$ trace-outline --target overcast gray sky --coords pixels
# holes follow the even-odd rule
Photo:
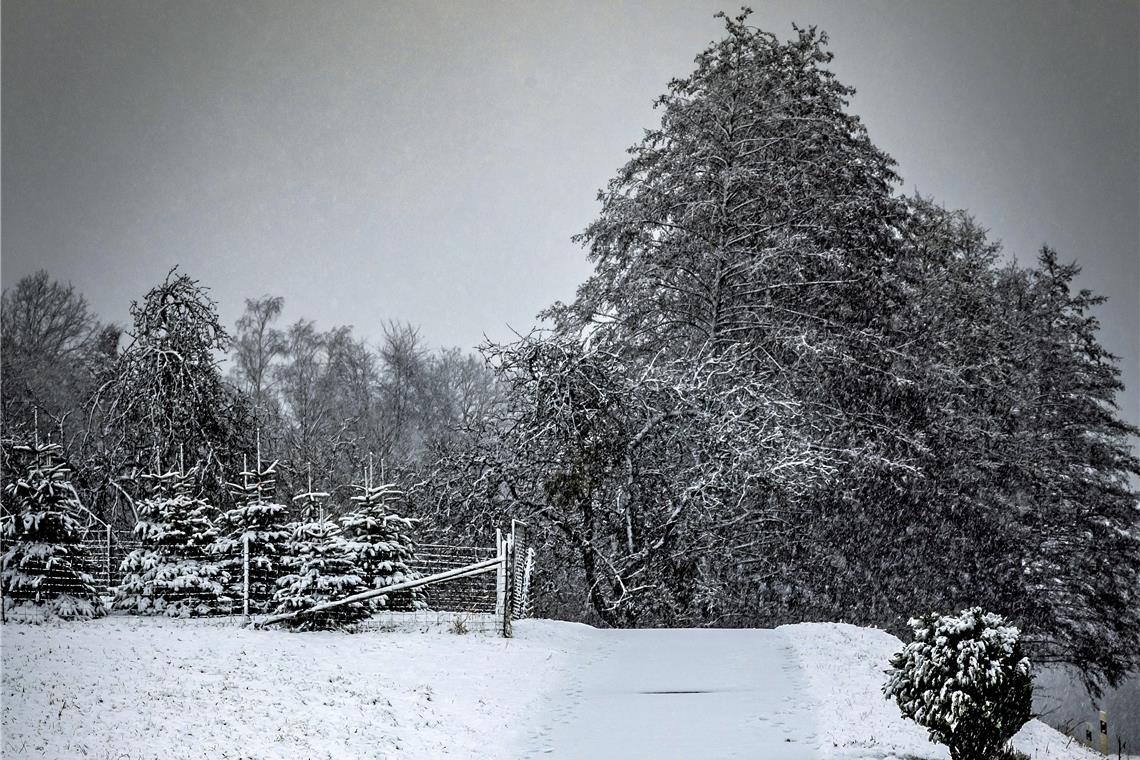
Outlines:
[[[128,307],[176,263],[210,287],[231,327],[247,296],[284,295],[287,319],[314,318],[324,327],[349,323],[371,339],[389,317],[417,323],[429,343],[466,346],[532,325],[535,313],[556,299],[568,299],[589,270],[583,252],[568,240],[596,214],[595,193],[623,161],[625,151],[655,119],[650,103],[721,30],[716,2],[241,2],[4,0],[2,8],[2,280],[5,288],[39,267],[78,286],[103,318],[126,323]],[[1019,259],[1029,260],[1046,241],[1086,267],[1081,283],[1112,298],[1102,312],[1104,342],[1124,359],[1127,418],[1140,420],[1140,2],[780,2],[756,2],[755,23],[786,38],[792,22],[818,25],[831,35],[835,72],[859,91],[851,107],[863,117],[876,144],[898,159],[906,188],[972,211]]]

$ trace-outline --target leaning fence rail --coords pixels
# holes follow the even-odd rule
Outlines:
[[[346,605],[363,601],[405,590],[410,590],[431,584],[464,577],[497,571],[502,561],[499,556],[470,565],[453,569],[435,575],[398,583],[312,606],[303,610],[269,616],[254,623],[255,627],[261,627],[286,621],[305,615],[329,610]]]
[[[267,616],[253,623],[255,627],[261,628],[295,619],[301,616],[323,612],[405,591],[421,589],[424,607],[439,609],[442,605],[458,606],[462,612],[482,612],[476,606],[484,606],[488,600],[487,581],[494,572],[494,618],[503,637],[513,636],[513,620],[526,616],[530,611],[529,592],[530,578],[534,565],[534,550],[527,544],[526,524],[513,520],[508,535],[496,530],[496,546],[492,557],[479,557],[490,550],[477,547],[451,547],[437,544],[420,546],[417,553],[419,563],[442,560],[453,565],[419,577],[312,606],[305,609]],[[447,594],[440,589],[456,589],[458,584],[467,584],[467,592]],[[482,582],[482,590],[473,596],[470,592],[472,582]],[[467,564],[457,564],[464,558],[475,560]]]

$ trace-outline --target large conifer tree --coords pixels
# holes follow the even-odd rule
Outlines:
[[[848,564],[851,547],[813,542],[810,528],[823,516],[843,521],[855,532],[859,504],[899,492],[898,480],[912,477],[923,448],[903,410],[913,385],[912,368],[897,358],[908,337],[899,331],[896,314],[908,291],[898,238],[907,207],[895,194],[893,160],[873,145],[859,119],[846,111],[852,91],[831,73],[825,34],[799,27],[787,43],[748,25],[748,12],[725,19],[726,36],[698,56],[694,73],[673,81],[657,103],[662,123],[629,151],[632,157],[600,195],[601,215],[579,236],[596,268],[570,305],[556,304],[550,311],[559,338],[577,338],[620,357],[631,377],[653,377],[671,361],[697,368],[716,361],[716,384],[750,389],[740,395],[774,422],[756,439],[769,449],[749,455],[755,467],[742,475],[749,486],[733,500],[725,499],[715,519],[691,522],[702,531],[717,530],[717,540],[704,544],[713,559],[701,563],[718,597],[716,619],[743,625],[769,621],[793,608],[818,615],[831,604],[830,591],[811,582],[821,564]],[[728,440],[694,430],[682,451],[699,450],[713,462],[735,455],[731,448],[708,450]],[[702,482],[699,474],[662,491],[660,512],[668,516]],[[790,455],[805,438],[815,444],[810,456]],[[673,411],[672,425],[691,425],[695,416]],[[798,464],[800,479],[776,478]],[[795,541],[779,541],[784,551],[773,549],[774,540],[790,532]]]
[[[1079,266],[1061,263],[1055,251],[1046,247],[1026,278],[1023,304],[1029,329],[1017,363],[1023,370],[1007,423],[1015,453],[1002,468],[1013,505],[1025,527],[1024,575],[1027,588],[1023,617],[1038,659],[1053,659],[1078,664],[1087,672],[1114,681],[1131,667],[1140,667],[1140,496],[1129,477],[1140,477],[1140,460],[1128,444],[1140,431],[1120,419],[1115,396],[1122,388],[1117,360],[1098,341],[1099,324],[1092,310],[1105,299],[1073,285]]]
[[[533,338],[489,352],[511,396],[465,461],[486,498],[523,506],[543,526],[584,541],[581,563],[595,613],[612,622],[767,624],[790,620],[838,618],[900,630],[907,617],[934,609],[986,606],[1024,625],[1031,656],[1076,662],[1095,678],[1114,677],[1135,662],[1140,621],[1136,613],[1138,497],[1128,480],[1139,468],[1113,403],[1120,384],[1114,361],[1100,346],[1092,313],[1099,299],[1071,288],[1073,273],[1047,252],[1035,269],[1002,264],[1002,252],[968,216],[896,194],[893,161],[873,145],[858,118],[846,111],[852,91],[830,72],[825,34],[800,28],[787,43],[748,25],[748,11],[725,20],[726,36],[698,56],[693,74],[673,81],[658,102],[662,122],[630,150],[631,158],[600,195],[601,213],[580,237],[595,268],[572,302],[549,309],[555,332],[544,348]],[[741,478],[734,499],[714,497],[733,483],[708,477],[726,470]],[[680,366],[694,378],[711,365],[708,381],[693,387],[671,373]],[[659,395],[662,389],[684,390],[679,400]],[[760,447],[740,459],[742,440]],[[758,417],[771,423],[744,435]]]

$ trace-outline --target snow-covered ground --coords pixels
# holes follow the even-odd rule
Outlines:
[[[889,657],[902,647],[900,640],[886,632],[843,624],[826,623],[783,626],[777,630],[784,632],[796,651],[812,695],[817,704],[821,757],[846,760],[867,759],[948,760],[949,754],[945,747],[929,742],[925,730],[903,717],[896,704],[884,698],[881,692]],[[1090,760],[1104,757],[1080,746],[1062,734],[1038,720],[1031,720],[1014,739],[1013,746],[1034,760]]]
[[[6,758],[170,759],[175,758],[509,758],[519,728],[529,715],[531,702],[582,647],[590,630],[584,626],[530,622],[518,625],[523,634],[510,641],[487,634],[454,635],[444,626],[408,631],[290,633],[282,630],[253,630],[211,621],[187,621],[114,616],[85,623],[32,626],[7,624],[2,627],[3,688],[1,757]]]
[[[900,646],[898,640],[882,632],[835,624],[785,626],[775,631],[600,631],[581,625],[548,621],[520,621],[510,641],[487,634],[454,635],[443,625],[347,634],[250,630],[216,621],[185,621],[115,616],[87,623],[29,626],[8,624],[0,627],[3,691],[0,755],[7,758],[471,758],[583,756],[582,742],[616,751],[599,757],[692,757],[677,726],[683,721],[707,725],[710,736],[747,746],[702,747],[701,757],[902,758],[940,760],[949,756],[880,694],[887,657]],[[1037,721],[1017,736],[1016,746],[1032,758],[1083,760],[1095,757]],[[643,727],[675,738],[651,747],[614,734],[630,726],[629,705],[636,703]]]
[[[579,661],[571,674],[535,712],[536,721],[519,755],[528,758],[552,757],[561,760],[594,760],[598,758],[693,759],[803,760],[816,757],[816,712],[814,703],[804,695],[806,688],[793,650],[781,630],[743,629],[645,629],[637,630],[598,630],[592,634],[594,656]]]

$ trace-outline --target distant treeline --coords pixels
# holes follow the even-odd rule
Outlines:
[[[495,379],[481,357],[454,349],[428,350],[413,325],[391,322],[381,325],[379,345],[371,345],[346,326],[321,332],[309,319],[279,326],[282,297],[250,299],[232,334],[221,325],[207,290],[185,273],[175,271],[131,307],[132,325],[128,328],[101,323],[79,291],[40,270],[4,292],[2,322],[4,377],[2,397],[5,438],[53,440],[64,445],[88,507],[103,519],[130,528],[135,518],[131,505],[137,474],[184,460],[187,467],[204,464],[213,497],[225,501],[224,477],[242,469],[242,457],[251,458],[259,436],[263,456],[281,460],[278,486],[284,493],[303,492],[311,474],[318,487],[353,482],[369,458],[398,478],[432,461],[446,440],[485,412],[494,399]],[[346,506],[349,493],[334,493],[334,505]]]

